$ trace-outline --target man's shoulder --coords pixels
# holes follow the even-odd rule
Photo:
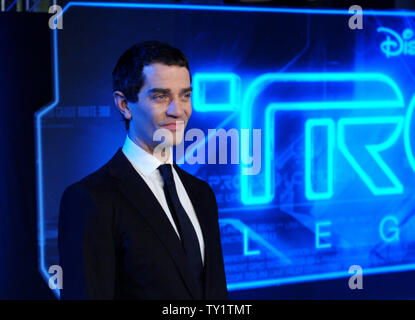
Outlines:
[[[116,181],[114,177],[110,174],[110,168],[113,158],[106,163],[99,168],[77,181],[76,181],[71,184],[65,189],[64,194],[71,194],[75,193],[78,194],[83,193],[87,193],[92,196],[97,197],[101,197],[106,194],[110,193],[113,188],[114,182]]]

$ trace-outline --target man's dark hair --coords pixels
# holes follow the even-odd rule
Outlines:
[[[142,87],[145,79],[143,72],[143,67],[155,63],[161,63],[170,66],[172,65],[185,67],[190,71],[187,58],[180,50],[169,45],[169,44],[157,41],[147,41],[135,44],[121,55],[112,73],[113,79],[113,91],[121,91],[129,102],[138,102],[138,94]],[[124,119],[127,131],[129,128],[129,120]]]

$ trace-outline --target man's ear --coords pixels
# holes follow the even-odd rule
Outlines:
[[[118,110],[122,115],[125,119],[129,120],[132,116],[128,106],[128,102],[126,98],[122,92],[120,91],[115,91],[113,92],[114,100],[115,104]]]

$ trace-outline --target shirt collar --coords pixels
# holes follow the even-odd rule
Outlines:
[[[124,154],[136,169],[140,170],[143,174],[147,176],[154,172],[159,166],[164,163],[151,154],[147,152],[142,148],[137,145],[137,144],[133,142],[127,134],[122,150]],[[172,157],[172,149],[170,146],[170,152],[169,157],[165,163],[173,164]]]

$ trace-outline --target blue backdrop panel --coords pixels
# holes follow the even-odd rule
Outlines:
[[[107,4],[71,4],[64,9],[63,30],[54,31],[56,101],[36,114],[37,131],[40,270],[48,280],[48,266],[58,263],[56,243],[59,200],[65,187],[103,165],[123,143],[126,133],[120,116],[113,105],[111,73],[119,56],[134,43],[150,39],[164,41],[178,47],[188,56],[193,77],[193,112],[188,129],[201,129],[206,137],[198,142],[190,133],[176,152],[175,159],[187,171],[207,181],[214,189],[219,206],[222,241],[228,288],[234,290],[349,276],[349,266],[359,265],[367,275],[415,269],[414,199],[415,165],[414,119],[415,64],[414,19],[411,13],[369,13],[365,15],[363,29],[349,29],[347,12],[233,8],[161,5],[156,7],[133,4],[123,6]],[[237,137],[223,145],[217,137],[219,131]],[[227,152],[227,159],[220,163],[219,150]],[[231,161],[231,151],[238,156]],[[215,158],[209,150],[218,151]],[[252,155],[253,162],[246,161]]]

